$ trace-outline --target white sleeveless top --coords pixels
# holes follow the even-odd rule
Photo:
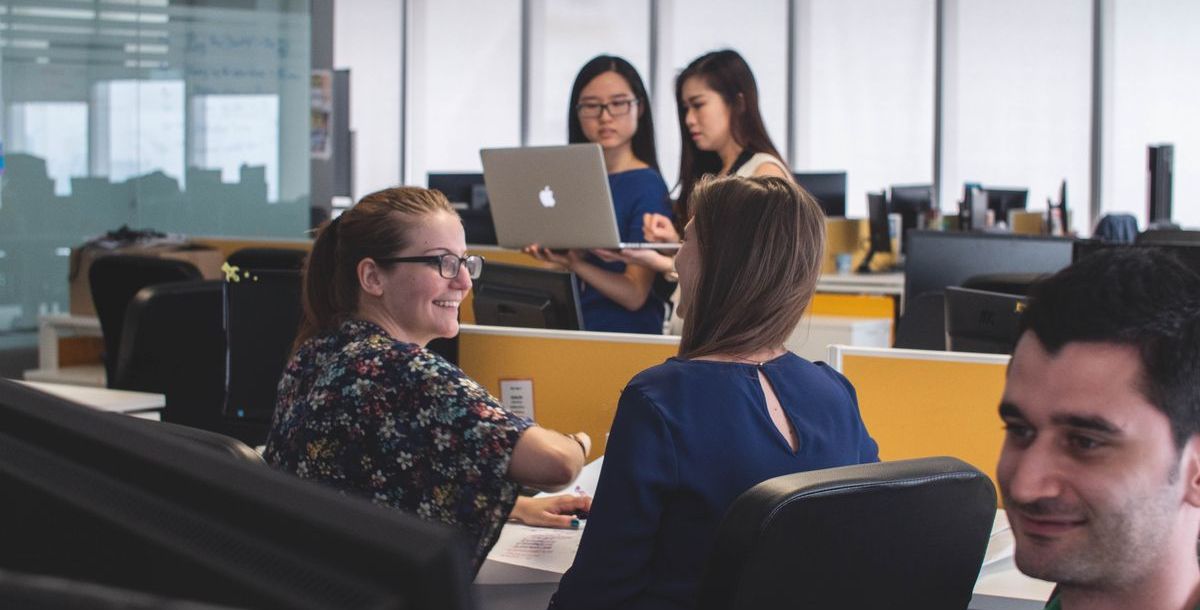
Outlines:
[[[751,177],[763,164],[773,164],[780,168],[786,175],[791,175],[790,171],[784,164],[782,160],[768,153],[761,152],[755,154],[733,174],[740,177]]]
[[[776,164],[786,175],[790,176],[791,172],[784,164],[782,160],[768,153],[761,152],[755,154],[733,173],[739,177],[750,177],[754,175],[758,168],[765,164]],[[680,297],[680,290],[678,285],[670,300],[677,306],[672,311],[668,324],[667,335],[682,335],[683,319],[679,317],[676,310]]]

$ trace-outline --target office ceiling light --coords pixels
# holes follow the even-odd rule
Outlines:
[[[169,50],[169,46],[164,44],[125,44],[124,47],[126,53],[157,54],[166,54]]]
[[[169,22],[169,17],[164,13],[132,12],[122,11],[100,11],[99,19],[105,21],[148,23],[163,24]]]
[[[11,12],[13,16],[65,19],[92,20],[96,19],[96,11],[92,10],[84,9],[50,8],[38,7],[12,7]]]

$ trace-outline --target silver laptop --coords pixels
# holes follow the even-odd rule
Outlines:
[[[653,243],[622,243],[620,239],[601,147],[597,144],[576,144],[562,146],[486,149],[480,151],[486,184],[498,245],[510,248],[520,248],[534,243],[552,249],[583,248],[640,248],[677,249],[679,244]]]

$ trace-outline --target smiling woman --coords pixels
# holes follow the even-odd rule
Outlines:
[[[441,192],[417,188],[395,188],[371,194],[319,231],[304,274],[304,317],[291,358],[280,381],[276,408],[265,456],[275,467],[425,518],[458,527],[473,540],[477,568],[509,516],[534,525],[570,526],[572,512],[590,510],[590,498],[517,499],[519,485],[548,490],[560,489],[576,478],[590,448],[590,439],[581,432],[569,436],[539,428],[505,410],[485,389],[449,362],[424,348],[431,339],[458,334],[458,309],[482,268],[482,258],[467,255],[462,223]]]

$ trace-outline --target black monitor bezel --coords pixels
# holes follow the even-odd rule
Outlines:
[[[562,322],[520,327],[553,330],[584,330],[578,283],[573,273],[521,265],[486,262],[480,277],[473,282],[473,306],[476,323],[482,325],[496,325],[488,312],[481,316],[490,299],[517,300],[546,297]]]

